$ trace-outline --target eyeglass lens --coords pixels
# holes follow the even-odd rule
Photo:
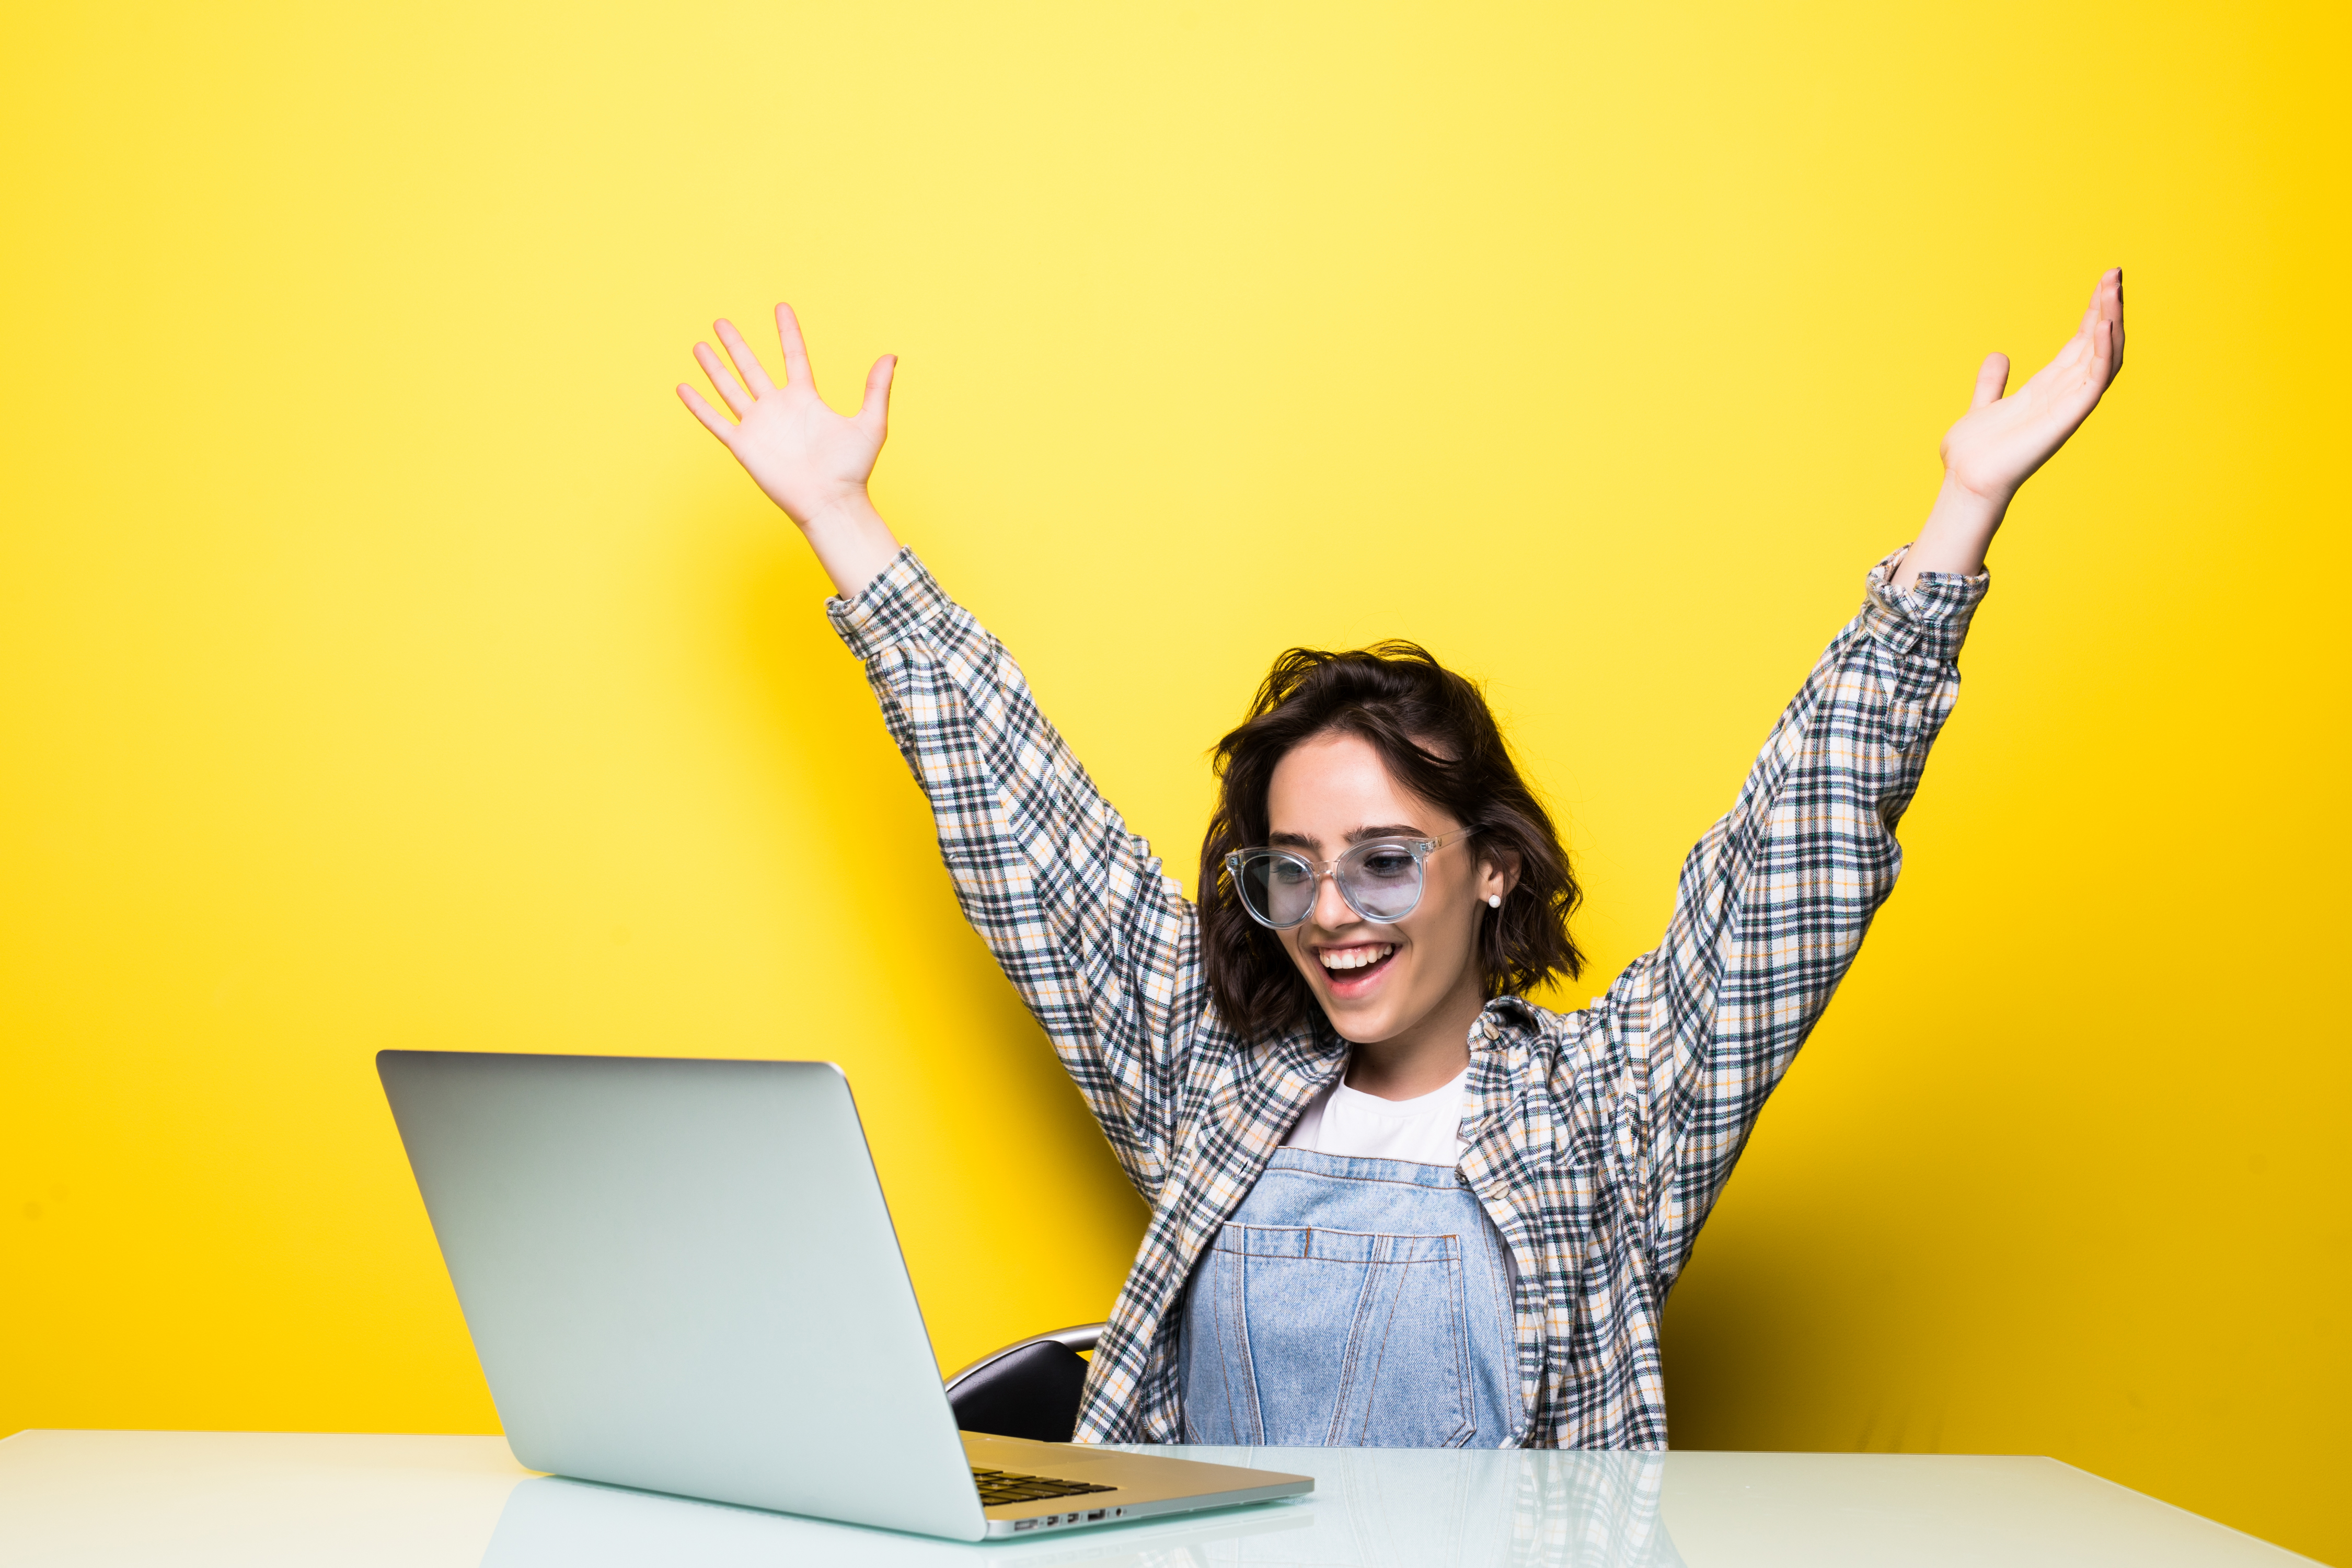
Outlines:
[[[1408,849],[1394,844],[1372,843],[1355,847],[1339,858],[1332,870],[1346,900],[1363,918],[1380,921],[1401,920],[1417,906],[1423,885],[1422,861]],[[1251,911],[1267,924],[1282,930],[1302,923],[1312,910],[1318,879],[1310,863],[1301,857],[1278,851],[1258,850],[1244,855],[1235,883]]]

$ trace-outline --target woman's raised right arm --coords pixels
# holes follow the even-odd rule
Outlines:
[[[866,484],[885,437],[892,356],[876,362],[856,416],[835,415],[815,393],[795,318],[777,307],[787,380],[773,384],[730,322],[716,323],[740,384],[707,344],[694,352],[737,419],[730,421],[684,384],[679,396],[800,527],[841,595],[827,606],[843,640],[861,658],[891,732],[931,804],[942,853],[964,911],[1040,1021],[1139,1191],[1155,1199],[1166,1162],[1181,1070],[1176,1058],[1205,1005],[1194,910],[1143,840],[1130,834],[1036,705],[1013,657],[899,545],[868,498]]]

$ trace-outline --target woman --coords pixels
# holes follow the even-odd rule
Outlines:
[[[1957,691],[1956,655],[1988,583],[1982,557],[2015,491],[2090,414],[2123,358],[2121,273],[2110,270],[2059,356],[2010,396],[2005,355],[1983,362],[1969,409],[1944,437],[1945,481],[1917,539],[1870,571],[1863,610],[1832,641],[1769,737],[1732,809],[1689,854],[1667,934],[1586,1009],[1555,1014],[1521,994],[1581,967],[1565,924],[1578,894],[1558,839],[1475,688],[1410,645],[1285,655],[1217,755],[1221,787],[1192,905],[1103,798],[1036,707],[1013,658],[938,586],[871,506],[866,484],[884,440],[893,357],[876,362],[854,418],[818,399],[793,314],[777,307],[786,380],[774,384],[731,323],[716,323],[735,374],[703,343],[694,351],[734,421],[682,384],[680,397],[803,531],[840,594],[827,605],[930,802],[961,905],[1044,1026],[1153,1215],[1091,1368],[1075,1436],[1081,1441],[1659,1447],[1667,1437],[1656,1328],[1664,1301],[1766,1098],[1824,1007],[1900,868],[1893,832]]]

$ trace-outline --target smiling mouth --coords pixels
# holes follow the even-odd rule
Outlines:
[[[1355,991],[1364,985],[1383,970],[1400,946],[1394,943],[1372,943],[1318,950],[1316,956],[1329,984],[1337,990]]]

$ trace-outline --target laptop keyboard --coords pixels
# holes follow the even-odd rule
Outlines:
[[[974,1467],[971,1472],[984,1507],[1013,1503],[1052,1500],[1115,1490],[1115,1488]]]

